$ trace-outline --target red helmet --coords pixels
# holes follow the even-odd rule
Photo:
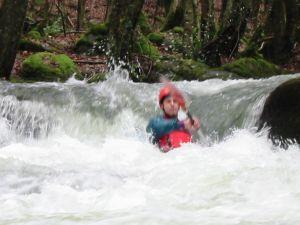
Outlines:
[[[160,106],[162,104],[164,99],[169,96],[171,95],[171,89],[170,87],[166,85],[165,87],[164,85],[164,87],[160,89],[159,96],[159,102]]]
[[[180,107],[185,108],[185,100],[183,96],[179,90],[173,85],[172,84],[168,84],[161,88],[159,95],[159,104],[162,105],[163,101],[166,97],[171,96],[175,98],[178,102],[180,106]]]

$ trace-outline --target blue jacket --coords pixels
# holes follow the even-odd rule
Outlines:
[[[181,122],[176,118],[166,118],[163,116],[156,116],[150,120],[146,129],[146,131],[152,135],[152,142],[154,143],[158,143],[160,138],[174,130],[178,130],[183,128],[183,122]]]

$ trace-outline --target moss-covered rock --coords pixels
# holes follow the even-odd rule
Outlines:
[[[22,67],[21,73],[21,77],[26,80],[37,81],[64,81],[68,79],[71,75],[78,71],[76,66],[72,60],[67,56],[63,54],[59,54],[59,55],[47,52],[40,52],[42,53],[37,53],[30,56],[24,60]]]
[[[172,29],[174,33],[183,34],[184,32],[184,28],[183,27],[179,27],[177,26]]]
[[[208,71],[208,66],[200,62],[195,61],[190,59],[183,59],[170,58],[166,59],[160,60],[156,62],[155,61],[153,73],[158,73],[164,75],[169,75],[169,78],[173,80],[202,80],[206,79],[203,77]]]
[[[274,64],[267,61],[261,58],[241,58],[231,63],[223,65],[221,68],[223,70],[234,73],[242,77],[247,78],[261,78],[270,77],[270,76],[279,74],[282,72],[280,68]]]
[[[89,36],[84,35],[76,42],[74,50],[78,53],[82,53],[87,52],[92,49],[94,44],[93,43],[88,37]]]
[[[109,30],[108,27],[108,23],[102,23],[93,25],[92,26],[88,33],[90,34],[97,35],[108,35]]]
[[[21,40],[20,38],[19,45],[19,49],[23,51],[40,52],[45,51],[45,48],[40,44],[41,43],[35,42],[26,38],[22,38]]]
[[[299,115],[300,107],[300,78],[296,78],[288,81],[278,86],[268,97],[264,106],[262,114],[259,121],[259,129],[265,126],[270,127],[269,133],[269,137],[273,140],[274,144],[287,148],[290,143],[296,142],[300,143],[300,113]]]
[[[79,39],[75,45],[75,51],[78,53],[100,54],[101,54],[105,53],[107,49],[108,29],[108,24],[106,23],[102,23],[100,24],[96,24],[92,26],[90,30]]]
[[[160,53],[156,47],[152,45],[152,44],[148,39],[148,38],[143,35],[140,35],[137,40],[136,45],[136,51],[141,54],[147,56],[153,60],[157,60],[160,56]]]
[[[165,38],[163,33],[160,33],[154,32],[149,34],[148,33],[147,37],[151,42],[155,44],[160,45],[163,43],[164,39]]]
[[[42,39],[42,35],[37,31],[33,30],[29,32],[29,34],[28,32],[26,36],[31,39],[36,40],[38,40]]]

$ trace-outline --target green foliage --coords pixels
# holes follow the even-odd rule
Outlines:
[[[162,33],[153,32],[153,33],[148,34],[147,37],[151,42],[156,44],[161,45],[163,43],[164,39],[164,34]]]
[[[151,42],[143,35],[141,35],[138,39],[136,43],[137,52],[141,53],[141,54],[145,55],[154,60],[158,59],[160,56],[160,54],[157,48],[151,44]]]
[[[166,34],[162,45],[165,46],[165,50],[169,52],[170,53],[183,53],[184,51],[184,44],[183,39],[181,34],[176,33],[169,31]]]
[[[63,32],[63,31],[61,18],[59,17],[54,21],[53,22],[53,23],[44,28],[43,29],[44,34],[48,36],[49,34],[50,36],[55,35]]]
[[[151,31],[151,27],[149,23],[148,18],[144,13],[141,13],[138,19],[138,25],[140,28],[142,33],[145,35],[149,34]]]
[[[35,4],[40,5],[41,5],[45,4],[45,0],[35,0]]]
[[[63,54],[58,55],[47,52],[43,52],[41,53],[37,53],[30,56],[23,62],[21,74],[23,79],[34,81],[64,81],[68,79],[73,73],[77,72],[77,68],[73,61],[67,56]]]
[[[242,77],[249,78],[261,78],[268,77],[274,75],[276,75],[282,73],[281,69],[277,66],[261,58],[241,58],[229,64],[224,65],[221,67],[223,70],[231,72],[236,74]]]
[[[108,23],[102,23],[93,25],[92,26],[89,32],[88,33],[95,35],[107,35],[109,30],[108,29]]]
[[[13,73],[10,77],[10,82],[13,83],[24,83],[25,81],[20,77],[14,74]]]

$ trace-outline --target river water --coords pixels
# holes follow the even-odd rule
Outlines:
[[[274,146],[267,137],[267,130],[256,133],[256,123],[268,94],[281,83],[299,75],[284,75],[261,80],[236,80],[224,81],[216,79],[199,82],[178,82],[174,84],[184,92],[190,104],[190,111],[201,119],[202,130],[195,134],[195,142],[165,154],[149,143],[145,128],[150,117],[161,112],[157,104],[157,94],[162,84],[133,83],[126,78],[126,72],[117,71],[104,82],[95,84],[89,84],[71,79],[65,83],[12,84],[7,82],[0,83],[0,225],[71,225],[75,224],[90,225],[193,225],[227,225],[231,224],[248,225],[298,225],[300,221],[300,150],[296,144],[286,151]]]

